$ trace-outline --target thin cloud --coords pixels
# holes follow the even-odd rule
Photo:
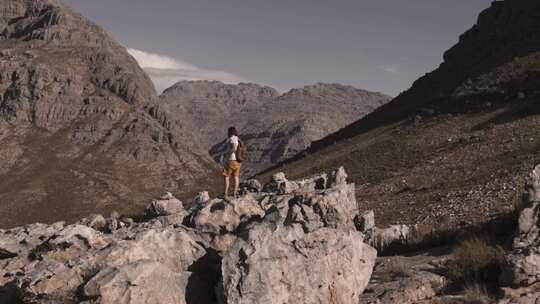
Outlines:
[[[385,72],[396,75],[401,74],[401,72],[397,67],[396,65],[384,65],[379,68]]]
[[[171,57],[154,53],[151,53],[135,49],[128,49],[128,52],[136,59],[139,64],[148,74],[156,86],[156,90],[160,93],[177,82],[187,80],[215,80],[227,83],[236,84],[242,82],[248,82],[248,80],[238,75],[222,71],[204,69],[178,59]]]

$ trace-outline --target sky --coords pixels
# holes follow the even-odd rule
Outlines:
[[[272,86],[281,91],[321,82],[340,83],[395,96],[410,87],[417,78],[434,69],[441,63],[443,53],[458,41],[459,35],[474,24],[479,13],[490,5],[490,0],[254,0],[65,0],[63,1],[103,27],[118,41],[124,45],[151,77],[159,92],[180,80],[219,80],[227,83],[252,82]]]

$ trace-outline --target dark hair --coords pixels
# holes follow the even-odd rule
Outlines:
[[[234,136],[238,136],[238,132],[236,128],[235,127],[232,127],[228,128],[228,137]]]

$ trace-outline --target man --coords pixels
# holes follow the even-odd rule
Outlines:
[[[230,184],[229,177],[232,176],[234,177],[234,197],[238,195],[241,164],[243,155],[240,155],[241,142],[238,136],[238,133],[235,127],[230,127],[228,130],[228,138],[226,142],[227,148],[225,154],[223,174],[224,178],[224,198],[228,200],[229,188]]]

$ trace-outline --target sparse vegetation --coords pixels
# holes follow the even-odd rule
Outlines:
[[[465,287],[464,302],[466,304],[488,304],[492,302],[486,287],[482,285],[478,284],[471,284],[473,285],[468,285]]]
[[[472,237],[461,242],[453,251],[453,257],[448,266],[448,274],[451,281],[462,286],[472,286],[476,284],[484,283],[494,285],[500,273],[500,266],[503,260],[504,250],[500,246],[490,244],[486,239],[478,237]]]

